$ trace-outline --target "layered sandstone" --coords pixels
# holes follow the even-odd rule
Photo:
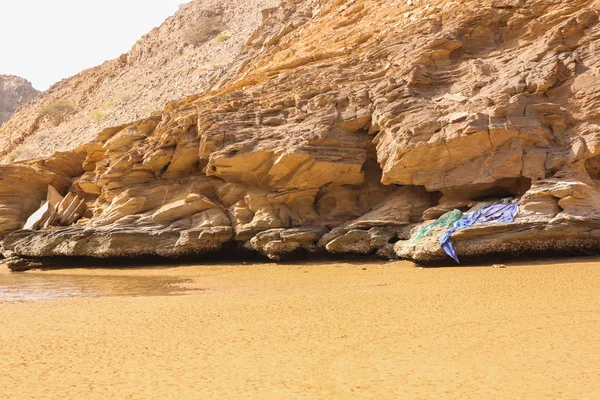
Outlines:
[[[16,110],[23,106],[41,93],[32,87],[31,83],[22,78],[10,75],[0,75],[0,125],[9,120]]]
[[[9,193],[0,196],[3,207],[25,217],[36,210],[35,201],[45,197],[43,182],[54,176],[71,181],[68,190],[86,199],[94,215],[69,227],[14,231],[18,223],[16,217],[0,227],[8,235],[3,242],[5,256],[29,258],[64,256],[114,257],[144,255],[174,256],[205,253],[223,248],[243,248],[277,258],[308,252],[371,254],[430,262],[447,260],[434,235],[415,243],[409,240],[416,227],[455,208],[465,210],[483,200],[494,201],[508,196],[520,199],[520,210],[514,223],[484,223],[457,232],[453,237],[459,256],[506,255],[552,251],[582,254],[600,250],[600,114],[599,2],[590,0],[558,1],[428,1],[392,2],[376,0],[336,1],[288,1],[266,15],[265,23],[249,38],[242,70],[215,90],[175,102],[148,118],[103,130],[96,139],[72,152],[60,153],[51,158],[2,167],[6,183],[18,187],[18,179],[9,172],[16,167],[31,175],[48,174],[48,178],[26,192],[31,203],[17,205]]]

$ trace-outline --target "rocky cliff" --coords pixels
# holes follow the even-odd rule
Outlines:
[[[40,92],[33,88],[30,82],[26,81],[25,79],[9,75],[0,75],[0,125],[9,120],[18,108],[24,105],[39,95]]]
[[[209,91],[175,102],[149,117],[102,130],[92,142],[51,157],[2,167],[0,228],[4,233],[3,254],[15,262],[62,256],[114,257],[148,255],[173,256],[201,254],[225,248],[243,248],[275,259],[301,253],[368,254],[430,262],[449,260],[438,244],[439,231],[418,241],[410,240],[417,229],[451,210],[463,210],[511,197],[520,203],[515,221],[482,223],[457,231],[452,237],[459,257],[549,253],[590,254],[600,250],[600,56],[599,2],[590,0],[397,1],[354,1],[290,0],[270,12],[242,51],[243,66],[229,80]],[[85,199],[92,213],[71,226],[32,230],[18,230],[45,198],[48,184]]]

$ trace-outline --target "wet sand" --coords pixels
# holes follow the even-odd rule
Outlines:
[[[33,271],[23,274],[27,279],[87,281],[88,291],[73,292],[76,297],[31,301],[7,301],[0,303],[0,397],[8,399],[506,399],[600,399],[600,258],[520,264],[512,263],[505,269],[482,267],[419,269],[408,263],[335,263],[296,265],[203,266],[176,268]],[[0,284],[9,280],[7,271],[0,271]],[[137,283],[146,288],[136,292]]]

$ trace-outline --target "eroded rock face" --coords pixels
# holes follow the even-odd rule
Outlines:
[[[250,37],[246,51],[250,56],[239,74],[215,91],[177,102],[149,118],[101,131],[96,140],[74,151],[83,159],[62,171],[73,192],[86,200],[94,215],[70,227],[14,232],[4,239],[4,254],[12,257],[176,255],[205,253],[232,244],[275,258],[305,252],[354,253],[406,258],[426,262],[446,260],[435,235],[416,243],[409,240],[414,228],[455,208],[465,210],[483,200],[494,201],[508,196],[520,198],[520,211],[513,224],[485,223],[457,232],[453,237],[458,256],[555,251],[583,254],[599,251],[600,196],[599,102],[600,97],[599,14],[597,1],[461,2],[432,1],[391,2],[373,0],[360,2],[290,1],[269,12],[262,27]],[[36,161],[38,167],[50,161]],[[13,231],[15,223],[3,229]]]
[[[18,108],[24,105],[39,95],[40,92],[33,88],[30,82],[26,81],[25,79],[9,75],[0,75],[0,125],[9,120]]]

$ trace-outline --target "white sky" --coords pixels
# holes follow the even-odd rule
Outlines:
[[[180,4],[190,2],[188,0],[0,0],[0,74],[11,74],[23,77],[31,82],[36,89],[43,90],[62,79],[72,76],[84,69],[92,67],[127,52],[140,37],[162,23],[168,17],[174,14]]]

